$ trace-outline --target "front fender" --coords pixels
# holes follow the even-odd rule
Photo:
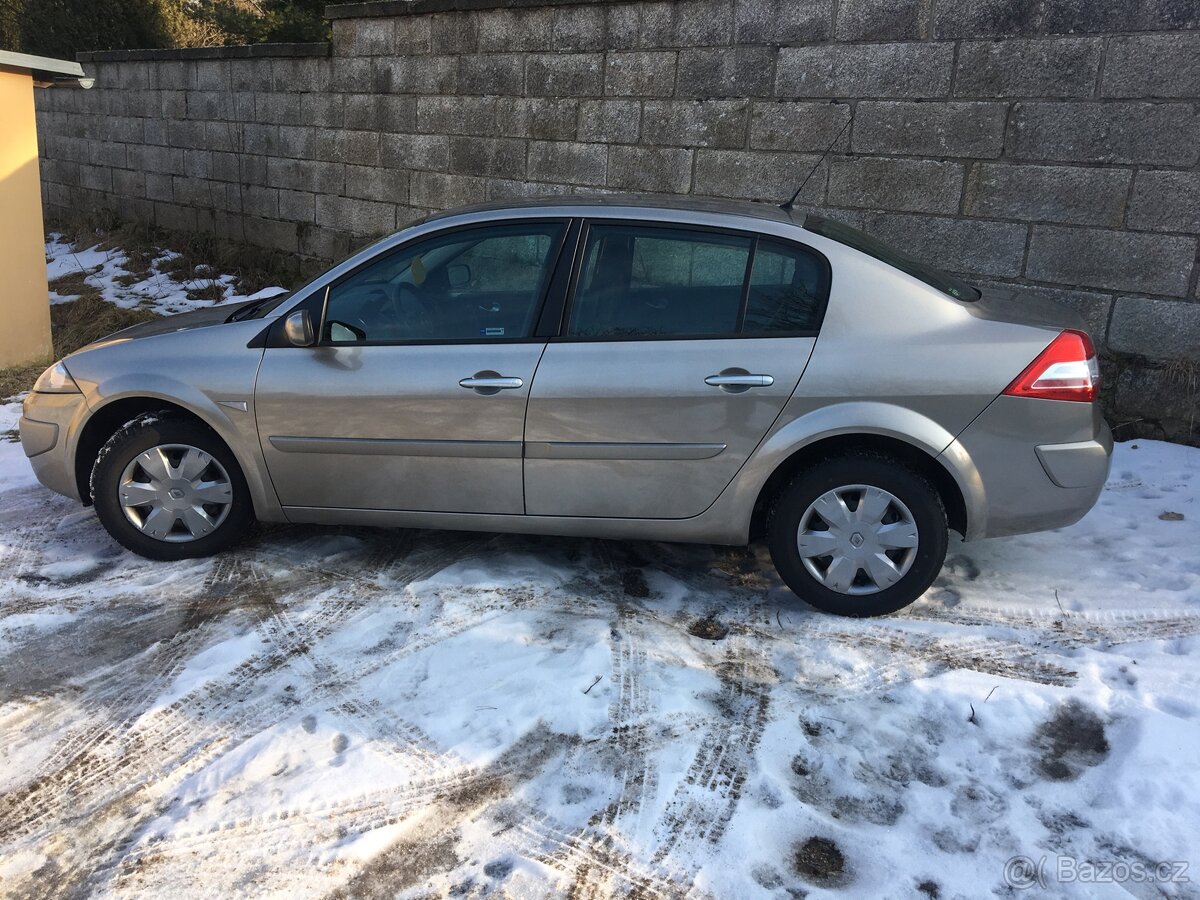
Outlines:
[[[285,519],[270,481],[264,477],[265,467],[256,433],[252,394],[247,392],[231,397],[222,396],[218,399],[247,404],[245,411],[222,405],[212,396],[191,383],[158,375],[125,374],[98,383],[83,385],[89,414],[71,438],[70,452],[72,460],[77,450],[79,438],[88,421],[113,404],[125,400],[140,399],[161,400],[166,404],[181,407],[202,421],[222,439],[236,458],[246,480],[257,517],[265,521],[280,521]]]

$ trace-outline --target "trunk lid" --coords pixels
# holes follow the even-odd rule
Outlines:
[[[1076,310],[1066,305],[1038,296],[1023,292],[1018,288],[990,286],[986,288],[979,288],[982,296],[977,300],[961,304],[963,308],[982,319],[1057,329],[1072,329],[1086,332],[1090,331],[1084,317]]]

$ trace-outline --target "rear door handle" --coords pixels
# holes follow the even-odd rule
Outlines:
[[[497,393],[502,390],[517,389],[522,387],[524,383],[522,378],[503,376],[491,370],[479,372],[472,376],[461,379],[458,383],[460,387],[474,390],[481,394],[489,395]]]
[[[723,374],[711,375],[705,378],[706,385],[724,388],[740,388],[745,389],[753,387],[765,387],[773,385],[774,381],[772,375],[760,374]]]

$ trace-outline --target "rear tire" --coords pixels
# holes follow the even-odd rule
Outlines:
[[[936,489],[924,476],[889,456],[865,451],[843,457],[824,459],[794,478],[773,500],[766,527],[771,556],[782,579],[797,596],[822,611],[844,616],[859,617],[886,615],[909,605],[927,590],[943,566],[949,538],[945,508]]]
[[[163,413],[150,413],[134,419],[115,433],[101,448],[91,474],[91,491],[96,513],[103,526],[118,543],[141,556],[156,560],[176,560],[213,555],[237,543],[254,520],[252,503],[243,474],[233,454],[214,432],[197,422]]]

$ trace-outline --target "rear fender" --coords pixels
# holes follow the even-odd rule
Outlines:
[[[793,455],[826,439],[849,435],[867,435],[887,437],[903,442],[921,451],[949,472],[962,494],[967,514],[967,538],[971,539],[986,520],[986,499],[979,473],[966,452],[955,441],[955,436],[935,421],[911,409],[890,404],[870,401],[851,401],[818,408],[785,422],[760,445],[728,490],[732,492],[728,509],[736,510],[739,518],[736,526],[748,535],[753,510],[759,495],[770,476]]]

